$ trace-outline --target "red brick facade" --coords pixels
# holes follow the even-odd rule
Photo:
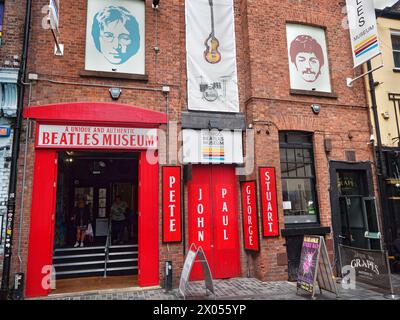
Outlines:
[[[329,160],[345,161],[345,150],[355,150],[357,160],[374,162],[372,146],[368,144],[370,135],[368,112],[363,84],[360,80],[351,88],[346,87],[346,78],[353,76],[352,61],[348,31],[341,27],[344,15],[338,2],[327,0],[315,1],[235,0],[235,22],[240,105],[240,109],[246,116],[247,124],[253,124],[255,135],[255,171],[247,179],[258,179],[258,166],[276,166],[278,197],[278,208],[282,208],[282,196],[278,131],[283,130],[305,131],[314,133],[314,149],[318,198],[321,226],[331,227]],[[118,102],[162,112],[166,110],[165,96],[160,92],[146,91],[146,88],[160,88],[164,85],[170,86],[170,120],[181,121],[181,110],[187,110],[185,28],[184,0],[161,1],[159,11],[153,11],[150,0],[146,0],[146,72],[149,81],[140,81],[81,76],[85,61],[86,0],[66,1],[61,0],[60,17],[61,42],[65,45],[64,55],[60,57],[54,55],[54,42],[50,31],[42,28],[42,8],[49,1],[39,0],[33,2],[32,26],[29,52],[28,71],[39,75],[39,79],[48,79],[35,82],[27,90],[25,105],[40,105],[56,103],[85,101],[112,102],[107,87],[122,87],[123,92]],[[286,22],[314,25],[325,28],[329,55],[332,89],[337,97],[304,96],[290,93],[286,37]],[[22,137],[18,181],[17,215],[14,232],[13,271],[19,271],[19,263],[16,251],[19,235],[21,204],[23,203],[23,219],[21,241],[22,270],[26,273],[26,261],[28,248],[34,155],[34,127],[30,129],[27,164],[24,169],[25,131]],[[241,248],[242,277],[250,275],[266,281],[287,279],[287,270],[285,238],[281,236],[276,238],[261,238],[261,251],[257,254],[248,254]],[[183,244],[161,244],[161,191],[159,195],[160,211],[159,227],[160,233],[160,285],[163,284],[164,264],[168,259],[173,261],[174,284],[178,282],[183,262]],[[19,6],[9,24],[21,23],[23,16],[23,1],[6,1],[6,13],[8,3],[15,3],[12,10]],[[325,138],[332,139],[332,152],[326,153],[324,147]],[[310,106],[314,103],[320,104],[322,109],[319,115],[313,114]],[[280,228],[284,228],[283,210],[279,209]],[[187,188],[185,188],[185,216],[187,229]],[[332,254],[332,234],[327,236],[329,249]],[[26,185],[22,186],[24,170],[26,174]],[[152,49],[157,44],[160,49],[159,53]],[[243,228],[239,227],[241,244]],[[24,187],[25,193],[22,203],[21,195]],[[158,29],[154,28],[157,14]],[[0,50],[9,50],[5,45]],[[6,23],[5,34],[7,38],[7,27]]]

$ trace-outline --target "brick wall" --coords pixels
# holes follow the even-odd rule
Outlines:
[[[256,165],[254,174],[248,179],[257,179],[258,166],[274,166],[277,170],[278,207],[282,208],[278,130],[302,130],[314,133],[314,148],[319,208],[322,226],[331,226],[331,214],[329,194],[329,160],[345,160],[344,150],[355,150],[358,161],[373,161],[371,146],[367,145],[370,135],[364,88],[362,82],[356,82],[353,88],[347,88],[345,78],[353,75],[349,36],[341,26],[344,16],[338,2],[327,0],[313,1],[235,0],[235,21],[240,108],[246,115],[248,123],[253,123],[256,132],[255,151]],[[170,85],[170,119],[180,122],[180,112],[187,109],[184,0],[163,1],[157,14],[151,7],[151,1],[146,0],[146,64],[147,82],[140,81],[87,77],[79,76],[84,67],[85,51],[86,0],[76,0],[73,5],[61,0],[60,17],[61,42],[65,45],[64,57],[54,57],[54,43],[51,33],[41,27],[43,15],[41,9],[47,0],[33,1],[33,17],[28,69],[42,78],[47,78],[60,83],[44,81],[35,82],[30,93],[32,105],[66,102],[87,101],[112,102],[107,89],[95,85],[159,88],[163,85]],[[326,32],[330,63],[332,87],[338,98],[311,97],[290,94],[288,68],[285,25],[287,21],[316,25],[326,28]],[[287,279],[285,238],[261,239],[261,250],[259,254],[248,254],[241,250],[242,276],[249,274],[264,280]],[[22,140],[19,166],[17,215],[19,215],[23,201],[23,215],[21,256],[23,261],[22,268],[26,272],[27,245],[29,240],[29,228],[34,156],[34,135],[29,138],[27,165],[24,169],[24,136]],[[133,89],[124,89],[118,102],[165,112],[165,98],[162,93]],[[164,262],[172,259],[174,264],[174,284],[178,282],[183,260],[183,244],[161,245],[161,214],[160,210],[159,228],[160,232],[160,283],[163,284]],[[324,140],[327,136],[333,140],[333,150],[329,155],[324,152]],[[309,106],[313,103],[320,103],[322,108],[320,115],[314,115]],[[23,171],[26,173],[25,196],[21,200]],[[14,270],[20,267],[15,253],[12,260]],[[14,238],[18,239],[19,221],[17,217]],[[283,210],[279,210],[280,224],[283,228]],[[158,54],[152,49],[157,41],[160,50]],[[187,191],[185,187],[185,212],[187,212]],[[158,30],[154,27],[158,13]],[[161,205],[161,192],[158,199]]]

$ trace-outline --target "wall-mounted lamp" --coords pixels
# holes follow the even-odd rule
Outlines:
[[[111,98],[114,100],[118,100],[121,94],[122,90],[119,88],[110,88],[109,90]]]
[[[314,114],[319,114],[321,109],[321,105],[317,104],[313,104],[312,103],[311,108]]]
[[[153,9],[158,9],[160,0],[153,0],[152,5]]]

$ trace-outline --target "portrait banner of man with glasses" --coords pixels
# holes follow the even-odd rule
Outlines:
[[[145,75],[145,3],[141,0],[112,0],[108,1],[88,0],[87,15],[86,42],[86,48],[85,69],[90,71],[113,72]]]
[[[291,89],[296,90],[314,91],[319,92],[331,93],[331,85],[328,58],[325,34],[325,30],[321,28],[298,24],[287,24],[287,33],[288,53]]]

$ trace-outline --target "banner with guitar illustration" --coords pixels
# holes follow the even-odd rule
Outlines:
[[[188,106],[189,110],[194,110],[220,112],[239,112],[239,101],[237,79],[236,54],[233,0],[186,0],[186,37],[187,59],[188,93]]]

